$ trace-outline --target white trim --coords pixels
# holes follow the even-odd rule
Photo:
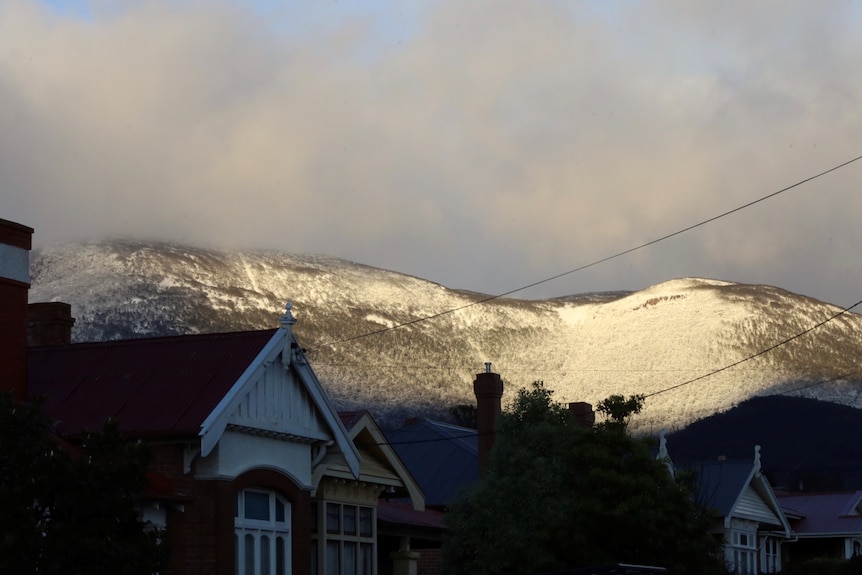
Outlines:
[[[790,538],[792,531],[786,516],[772,488],[767,479],[761,472],[761,466],[760,447],[759,445],[755,447],[754,463],[751,471],[745,483],[743,488],[737,496],[732,506],[728,515],[724,520],[725,528],[731,528],[730,522],[732,517],[748,518],[745,516],[735,514],[738,506],[745,495],[749,487],[753,489],[756,493],[777,517],[781,524],[785,538]],[[759,518],[751,518],[759,521]]]
[[[201,441],[201,456],[205,457],[210,454],[224,434],[231,416],[248,392],[248,387],[264,375],[266,367],[291,348],[290,343],[296,342],[292,335],[287,342],[288,331],[280,327],[204,421],[199,434]],[[297,341],[292,362],[289,358],[281,358],[286,370],[293,369],[321,415],[327,427],[332,433],[335,443],[342,453],[353,476],[358,479],[359,475],[359,455],[358,450],[351,440],[346,429],[313,371],[302,353]],[[311,439],[323,440],[319,436]]]
[[[237,571],[239,575],[255,575],[259,573],[274,573],[278,575],[289,575],[292,571],[292,535],[291,531],[292,511],[291,502],[275,491],[268,489],[249,488],[237,493],[234,527]],[[267,513],[269,518],[265,520],[248,519],[245,514],[245,502],[247,493],[261,495],[267,497]],[[280,504],[283,516],[280,521],[276,519],[278,505]],[[277,569],[280,558],[282,570]],[[246,546],[250,539],[251,546]]]
[[[13,246],[6,244],[0,243],[0,277],[30,284],[29,269],[29,250]]]
[[[281,350],[278,345],[283,337],[283,330],[278,330],[250,364],[203,422],[199,434],[201,438],[201,454],[204,458],[211,453],[226,429],[229,417],[244,396],[244,389],[247,384],[261,375],[265,369],[264,362],[273,361]]]
[[[365,412],[350,431],[350,436],[354,443],[362,430],[367,430],[374,440],[375,446],[379,448],[386,460],[391,465],[410,495],[411,504],[416,511],[423,511],[425,507],[425,496],[411,474],[387,440],[369,413]],[[385,484],[395,484],[389,480],[380,481],[380,477],[375,480]]]
[[[324,391],[316,375],[308,364],[306,358],[297,344],[297,353],[290,365],[295,369],[326,420],[335,437],[336,444],[341,451],[354,478],[359,479],[359,462],[360,458],[358,450],[349,436],[346,428],[337,413],[328,396]]]

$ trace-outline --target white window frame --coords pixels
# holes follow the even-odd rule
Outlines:
[[[727,547],[731,564],[731,568],[737,573],[741,575],[755,575],[758,573],[759,561],[759,555],[757,545],[757,538],[756,531],[732,529],[730,541]]]
[[[273,490],[252,488],[242,490],[237,493],[235,518],[234,522],[236,561],[236,575],[292,575],[291,511],[290,502]],[[246,494],[268,497],[267,519],[253,519],[247,517],[246,502]],[[278,505],[282,506],[282,517],[278,519]],[[282,563],[279,567],[279,557]]]
[[[760,573],[778,573],[781,571],[780,552],[781,541],[775,537],[765,536],[762,541],[761,563]]]

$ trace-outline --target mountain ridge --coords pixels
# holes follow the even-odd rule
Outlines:
[[[65,301],[73,305],[75,341],[272,328],[290,299],[298,323],[295,330],[321,380],[339,409],[369,408],[384,424],[415,416],[445,418],[451,405],[473,402],[471,381],[488,360],[506,383],[505,402],[534,380],[543,380],[558,401],[598,401],[612,394],[647,394],[646,410],[633,421],[633,428],[645,431],[672,429],[729,408],[753,396],[787,392],[815,382],[833,380],[793,392],[838,403],[855,402],[862,378],[859,338],[862,316],[847,312],[811,332],[754,359],[744,359],[798,334],[842,311],[835,306],[772,286],[757,286],[703,278],[679,278],[633,292],[573,295],[544,300],[525,300],[454,290],[430,281],[329,256],[262,250],[219,251],[168,242],[118,240],[43,247],[33,252],[31,301]]]

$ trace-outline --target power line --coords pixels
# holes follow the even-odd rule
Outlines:
[[[641,244],[558,274],[499,294],[485,297],[473,302],[437,313],[418,318],[402,323],[338,340],[320,344],[330,346],[384,333],[425,321],[429,321],[468,308],[511,295],[518,292],[547,283],[601,264],[656,244],[700,227],[760,203],[847,166],[861,159],[861,155],[774,192],[766,195],[742,205],[681,229]]]
[[[516,365],[507,365],[499,361],[494,363],[495,366],[505,365],[500,371],[511,372],[527,372],[536,374],[547,373],[567,374],[575,372],[580,373],[666,373],[695,372],[704,369],[723,369],[721,368],[654,368],[650,369],[634,368],[586,368],[578,366],[568,367],[545,367],[520,363]],[[332,363],[314,362],[315,369],[354,369],[361,368],[368,371],[376,371],[395,370],[404,371],[469,372],[472,377],[476,368],[476,363],[427,365],[411,364],[373,364],[361,362],[341,363]],[[810,368],[798,367],[764,366],[743,368],[739,371],[762,373],[810,374]]]
[[[700,376],[664,389],[644,395],[645,399],[661,394],[672,391],[712,376],[727,370],[765,354],[811,332],[816,329],[837,318],[862,304],[862,299],[851,306],[842,309],[837,313],[805,330],[777,343],[758,352],[733,363]]]

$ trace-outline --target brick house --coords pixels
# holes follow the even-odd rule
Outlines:
[[[164,530],[172,552],[169,573],[186,574],[324,573],[382,575],[409,571],[419,557],[409,549],[410,535],[418,528],[438,539],[446,528],[439,513],[426,512],[423,494],[367,413],[356,417],[337,414],[293,334],[294,319],[289,302],[277,329],[258,331],[71,344],[67,338],[73,322],[67,303],[38,304],[31,309],[28,334],[29,249],[33,229],[0,219],[0,380],[20,400],[42,396],[59,435],[74,442],[82,430],[99,430],[108,418],[116,419],[123,433],[148,443],[155,454],[148,500],[140,504],[143,520]],[[399,498],[406,510],[393,508],[386,499]],[[378,524],[386,525],[383,546]]]

